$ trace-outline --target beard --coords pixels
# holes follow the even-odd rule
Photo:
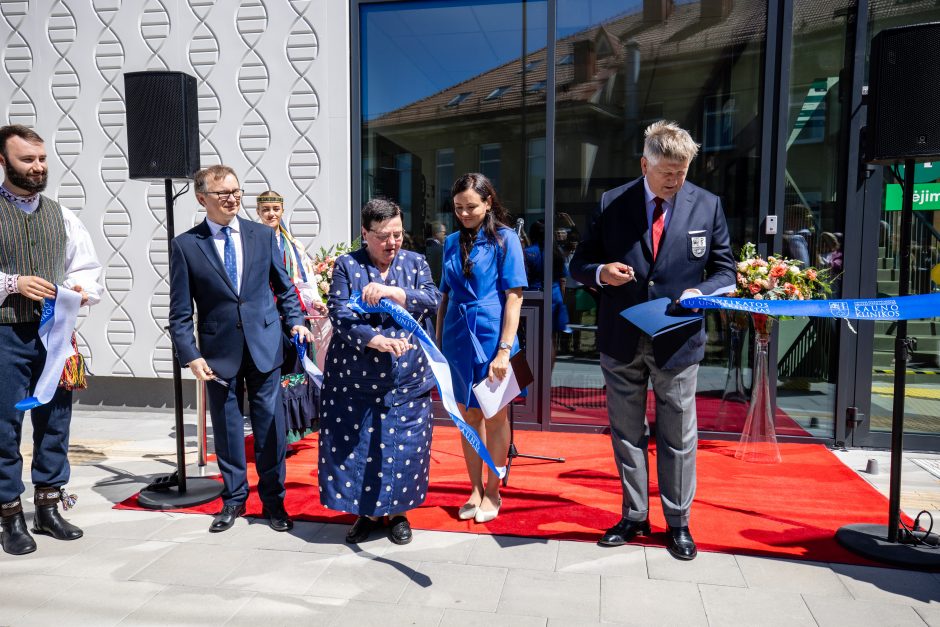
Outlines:
[[[44,173],[37,178],[25,175],[16,170],[8,161],[5,169],[7,182],[12,185],[20,189],[25,190],[31,195],[44,191],[47,185],[48,174]]]

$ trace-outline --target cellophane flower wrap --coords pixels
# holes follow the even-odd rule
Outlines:
[[[350,244],[341,242],[329,247],[321,247],[318,253],[313,256],[312,280],[316,283],[318,289],[321,297],[324,303],[328,301],[334,266],[337,258],[342,255],[353,251],[359,248],[360,241],[358,239]]]
[[[830,278],[827,270],[820,270],[814,267],[802,267],[802,262],[779,256],[768,256],[765,260],[757,254],[756,246],[752,243],[747,243],[741,249],[737,266],[737,289],[733,296],[761,300],[808,300],[827,297],[831,292]]]

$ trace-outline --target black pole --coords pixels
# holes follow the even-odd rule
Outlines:
[[[891,449],[888,536],[889,543],[897,543],[900,523],[900,501],[903,447],[906,372],[908,357],[907,319],[897,321],[896,329]],[[902,207],[899,244],[900,252],[899,297],[909,295],[911,258],[910,254],[913,211],[913,195],[915,179],[915,163],[913,159],[906,159],[905,163]]]
[[[185,436],[181,366],[171,339],[171,351],[174,399],[176,450],[176,470],[173,474],[159,477],[138,493],[138,504],[144,508],[160,510],[182,509],[207,503],[217,498],[222,492],[222,483],[211,478],[195,477],[187,481],[185,450]],[[166,219],[168,269],[172,261],[171,251],[172,241],[175,236],[174,211],[174,197],[172,179],[165,179]]]
[[[887,529],[884,525],[866,524],[852,524],[841,527],[836,533],[836,540],[846,548],[867,558],[896,565],[914,568],[935,569],[940,567],[940,553],[937,549],[940,539],[937,535],[920,529],[901,531],[900,510],[901,475],[902,471],[906,373],[911,341],[907,338],[907,320],[898,320],[896,330],[890,472],[889,508]],[[913,218],[913,202],[915,163],[913,159],[905,159],[903,193],[899,243],[900,252],[899,297],[909,295],[911,229]]]
[[[186,474],[184,422],[183,409],[183,399],[181,369],[175,349],[171,348],[173,377],[177,463],[178,491],[181,495],[187,492]],[[175,235],[174,212],[174,196],[172,179],[165,179],[165,196],[167,237],[166,241],[168,261],[168,269],[171,263],[171,243]]]

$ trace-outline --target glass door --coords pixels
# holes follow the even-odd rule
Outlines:
[[[755,239],[760,192],[761,138],[767,20],[767,0],[739,0],[735,2],[613,2],[606,0],[558,0],[555,38],[556,100],[553,242],[562,261],[553,272],[552,326],[555,351],[551,381],[551,425],[608,426],[605,392],[596,344],[597,293],[567,277],[564,269],[604,192],[639,177],[645,127],[662,117],[679,122],[702,146],[691,166],[688,180],[721,196],[735,249]],[[709,311],[706,321],[708,343],[698,382],[699,426],[702,431],[741,431],[746,413],[745,396],[726,386],[737,381],[745,355],[742,326],[733,318]]]
[[[869,243],[862,258],[862,264],[870,281],[860,286],[860,296],[889,297],[898,294],[900,266],[900,227],[903,168],[872,166],[866,192],[867,204],[864,214]],[[896,324],[878,321],[859,323],[859,346],[870,352],[870,361],[860,358],[857,375],[860,385],[855,399],[864,419],[848,436],[848,443],[855,446],[890,446],[894,393]],[[908,322],[908,337],[916,338],[916,345],[907,363],[904,426],[906,448],[937,450],[940,446],[940,317]],[[911,233],[909,294],[922,294],[940,291],[940,163],[921,163],[915,168],[914,211]],[[940,10],[932,3],[898,3],[872,2],[870,8],[868,27],[869,47],[871,38],[883,29],[940,20]]]

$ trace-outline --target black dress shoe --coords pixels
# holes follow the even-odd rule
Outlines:
[[[409,544],[412,540],[413,536],[409,521],[404,515],[399,515],[392,517],[389,521],[389,537],[392,542],[399,545]]]
[[[262,512],[263,516],[268,518],[268,523],[271,529],[280,532],[286,532],[293,528],[293,522],[282,505],[276,507],[265,507]]]
[[[34,501],[36,508],[32,529],[33,533],[48,535],[59,540],[74,540],[83,537],[83,530],[65,520],[61,515],[58,509],[58,505],[60,501],[60,488],[50,487],[46,488],[36,487]]]
[[[357,544],[365,541],[372,532],[374,530],[382,524],[381,519],[377,520],[373,520],[367,516],[359,516],[346,534],[346,542],[352,544]]]
[[[695,558],[697,554],[697,548],[687,526],[680,527],[670,527],[667,531],[667,549],[672,556],[677,559],[689,561]]]
[[[245,512],[245,503],[235,504],[224,505],[222,510],[215,518],[210,526],[209,531],[214,533],[226,531],[232,527],[236,519]]]
[[[0,505],[0,543],[4,552],[13,555],[24,555],[35,551],[37,547],[35,541],[29,533],[19,498],[14,501]]]
[[[606,532],[597,543],[602,546],[620,546],[629,542],[636,536],[644,536],[650,534],[650,527],[648,519],[641,521],[632,521],[623,517],[618,523],[606,531]]]

